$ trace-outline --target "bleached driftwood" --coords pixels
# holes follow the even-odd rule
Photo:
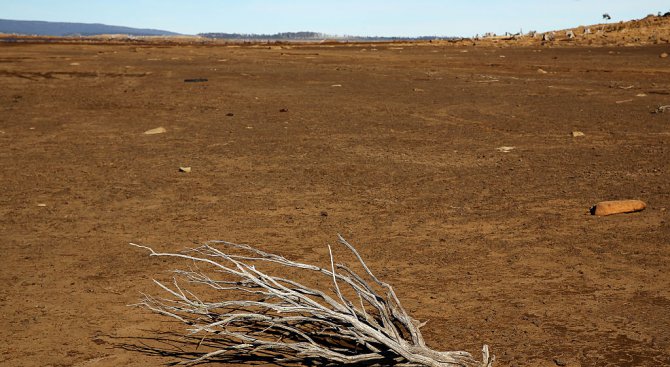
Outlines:
[[[213,241],[184,253],[159,253],[148,247],[135,244],[130,245],[149,250],[151,256],[180,258],[193,261],[195,269],[174,271],[177,275],[170,286],[154,280],[170,297],[158,298],[146,295],[140,305],[160,314],[174,318],[190,326],[190,332],[210,342],[218,338],[223,341],[213,350],[183,364],[193,364],[233,356],[262,356],[278,363],[303,362],[326,365],[405,366],[442,366],[491,367],[494,358],[490,356],[487,345],[483,347],[483,360],[477,361],[469,353],[459,351],[441,352],[430,349],[426,344],[419,329],[423,325],[409,316],[390,285],[379,280],[370,270],[354,247],[340,236],[338,241],[353,253],[364,273],[363,277],[346,265],[335,263],[330,245],[330,266],[326,268],[292,261],[281,256],[265,252],[249,246],[220,241]],[[323,278],[333,287],[328,291],[323,291],[281,276],[271,275],[256,269],[263,262],[281,266],[287,272],[298,270],[312,273],[311,279]],[[195,294],[196,286],[205,286],[207,291],[223,291],[216,300],[208,301]],[[190,291],[177,281],[177,276],[190,284]],[[211,268],[208,272],[201,270],[203,266]]]

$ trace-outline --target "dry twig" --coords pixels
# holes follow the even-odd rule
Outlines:
[[[174,318],[188,325],[192,334],[201,335],[214,350],[184,364],[194,364],[212,360],[254,355],[280,363],[295,362],[319,363],[325,365],[382,365],[442,367],[446,366],[491,367],[494,359],[489,353],[487,345],[483,347],[483,361],[477,361],[467,352],[438,352],[427,347],[419,329],[423,325],[409,316],[390,285],[378,279],[370,270],[354,247],[339,236],[339,241],[355,256],[364,272],[363,277],[346,265],[336,263],[329,245],[330,266],[326,268],[291,261],[281,256],[265,252],[249,246],[220,241],[213,241],[184,253],[159,253],[148,247],[135,244],[130,245],[149,250],[151,256],[170,257],[192,260],[196,267],[211,267],[211,276],[199,269],[174,271],[178,276],[191,284],[192,291],[187,290],[175,279],[171,287],[155,280],[153,281],[171,296],[159,299],[146,294],[140,305],[160,314]],[[283,277],[266,274],[255,267],[262,262],[313,273],[313,278],[323,277],[331,283],[334,289],[326,292]],[[196,295],[193,287],[199,286],[236,295],[247,295],[241,299],[207,301]]]

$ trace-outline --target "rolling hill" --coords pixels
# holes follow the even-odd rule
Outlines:
[[[27,35],[50,36],[92,36],[106,34],[123,34],[135,36],[173,36],[180,34],[162,30],[150,29],[141,29],[128,27],[107,25],[103,24],[73,23],[36,21],[10,20],[0,19],[0,33]]]

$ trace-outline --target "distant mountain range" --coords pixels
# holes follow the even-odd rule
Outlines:
[[[58,37],[77,36],[92,36],[114,34],[120,34],[132,36],[178,36],[182,34],[163,30],[135,28],[100,24],[55,22],[12,20],[0,19],[0,33],[36,36],[54,36]],[[453,39],[449,37],[436,37],[432,36],[418,37],[372,37],[350,36],[337,36],[314,32],[284,32],[273,34],[250,34],[228,33],[201,33],[197,36],[213,39],[255,41],[311,41],[322,40],[375,41],[420,40],[445,39]]]
[[[250,34],[228,33],[200,33],[198,36],[215,39],[254,41],[303,41],[326,40],[366,41],[392,41],[415,40],[445,40],[456,39],[453,37],[437,37],[433,36],[411,37],[392,37],[370,36],[339,36],[313,32],[284,32],[273,34]]]
[[[209,38],[236,40],[318,40],[332,38],[336,37],[324,34],[315,32],[282,32],[284,33],[268,34],[250,34],[228,33],[200,33],[198,36]]]
[[[101,24],[75,23],[52,22],[40,21],[32,21],[10,20],[0,19],[0,33],[11,34],[49,36],[92,36],[106,34],[124,34],[134,36],[176,36],[180,34],[162,30],[150,29],[142,29]]]

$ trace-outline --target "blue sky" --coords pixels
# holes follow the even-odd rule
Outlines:
[[[99,23],[144,28],[155,28],[190,34],[205,32],[251,33],[272,33],[294,31],[313,31],[336,35],[397,36],[470,36],[487,32],[503,33],[534,30],[545,31],[601,22],[602,13],[608,12],[614,21],[641,18],[650,13],[670,11],[670,0],[514,0],[505,1],[483,0],[444,1],[432,0],[322,0],[190,0],[0,0],[0,18],[9,19]]]

